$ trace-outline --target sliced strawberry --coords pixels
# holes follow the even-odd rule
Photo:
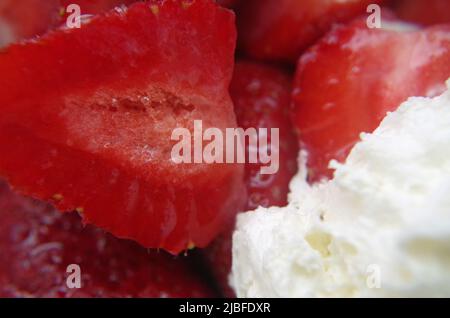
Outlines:
[[[344,160],[352,147],[358,139],[361,132],[371,132],[377,127],[388,111],[393,111],[399,104],[410,96],[435,96],[445,89],[445,80],[450,77],[450,25],[435,27],[419,30],[395,20],[383,18],[384,29],[368,29],[362,19],[345,26],[338,26],[315,46],[302,56],[298,63],[293,95],[294,103],[294,121],[299,132],[299,138],[302,145],[309,153],[309,176],[312,181],[317,181],[324,177],[330,177],[332,172],[328,167],[330,159]]]
[[[428,25],[444,23],[450,23],[450,0],[396,0],[393,5],[393,9],[399,17],[405,20],[414,22],[419,23],[423,25]]]
[[[383,3],[383,0],[356,0],[352,1],[330,0],[248,0],[243,2],[239,17],[239,33],[241,46],[248,55],[255,58],[269,60],[280,60],[294,62],[304,50],[329,30],[333,23],[345,21],[365,12],[369,4]]]
[[[289,109],[291,89],[291,77],[284,72],[276,68],[256,63],[246,62],[238,62],[236,66],[230,89],[239,126],[246,129],[251,127],[258,128],[279,128],[280,134],[280,147],[279,151],[280,165],[278,172],[272,175],[264,175],[260,173],[261,164],[246,164],[246,183],[248,195],[248,200],[245,210],[252,210],[260,206],[283,206],[287,204],[287,198],[289,182],[297,170],[296,160],[298,153],[297,141],[289,117]],[[205,252],[206,257],[211,269],[223,292],[228,297],[235,295],[227,283],[231,267],[231,239],[234,226],[230,225],[229,230],[218,238]],[[254,150],[247,148],[247,153]]]
[[[83,227],[77,214],[61,214],[45,204],[13,193],[5,183],[0,180],[0,267],[0,297],[214,297],[215,294],[204,280],[192,269],[188,258],[181,256],[176,259],[163,252],[149,251],[132,242],[123,241],[90,226]],[[67,267],[72,264],[80,266],[81,289],[70,289],[66,282],[72,272],[67,273]]]
[[[0,173],[7,177],[12,185],[23,193],[52,202],[62,211],[82,211],[84,222],[97,225],[120,237],[133,239],[148,247],[161,247],[175,254],[191,246],[204,247],[219,233],[240,207],[243,197],[243,166],[233,164],[175,164],[170,153],[177,141],[171,141],[172,131],[178,127],[193,130],[194,120],[202,120],[204,129],[211,127],[222,129],[235,127],[236,123],[228,88],[232,74],[235,39],[234,14],[209,0],[196,0],[189,3],[167,0],[133,5],[126,11],[114,11],[96,18],[81,28],[52,32],[36,41],[9,47],[0,57],[0,160]]]

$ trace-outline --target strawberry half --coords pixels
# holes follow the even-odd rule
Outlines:
[[[283,71],[277,68],[257,63],[241,61],[237,63],[230,89],[239,126],[245,129],[250,127],[259,128],[279,128],[280,138],[280,147],[279,151],[280,165],[278,172],[272,175],[261,175],[260,170],[261,164],[246,164],[246,183],[248,198],[245,210],[252,210],[260,206],[266,207],[271,206],[283,206],[287,204],[287,198],[290,180],[297,170],[296,162],[298,153],[297,140],[289,116],[289,109],[291,90],[291,77]],[[231,268],[231,261],[232,234],[235,224],[231,224],[229,230],[222,235],[211,244],[204,253],[212,272],[225,296],[234,297],[234,293],[228,283],[228,278]],[[247,147],[247,153],[255,150]]]
[[[302,56],[298,63],[294,86],[293,103],[294,122],[298,130],[301,147],[309,152],[308,163],[310,181],[317,181],[324,177],[332,177],[332,171],[328,167],[329,161],[333,159],[343,161],[352,147],[358,140],[361,132],[371,132],[377,127],[388,111],[394,111],[399,104],[411,96],[434,96],[445,90],[445,82],[450,76],[450,25],[419,29],[396,20],[383,18],[384,29],[370,29],[366,27],[365,19],[358,20],[350,24],[338,26],[315,46]]]
[[[57,30],[35,41],[9,47],[0,56],[0,165],[0,171],[16,189],[25,194],[51,202],[62,211],[78,210],[86,223],[92,223],[109,231],[118,237],[134,239],[146,247],[161,248],[176,253],[194,246],[204,247],[218,234],[239,209],[244,198],[242,164],[176,164],[172,159],[172,148],[177,142],[170,139],[175,128],[188,128],[192,134],[194,120],[203,120],[203,129],[210,127],[221,129],[237,127],[228,88],[232,75],[235,40],[234,14],[209,0],[184,1],[166,0],[132,5],[127,11],[115,10],[97,17],[79,29]]]
[[[332,27],[333,23],[345,21],[365,12],[369,4],[383,3],[383,0],[356,0],[352,1],[330,0],[245,0],[239,12],[239,29],[240,43],[245,53],[257,59],[272,60],[279,60],[292,62],[296,61],[304,49],[311,45]]]
[[[163,252],[149,251],[132,242],[123,241],[90,226],[84,227],[77,213],[63,215],[44,203],[21,196],[11,191],[5,182],[0,181],[0,263],[0,297],[212,297],[216,296],[210,287],[192,268],[188,258],[183,257],[175,258]],[[73,263],[80,267],[81,289],[70,289],[66,282],[72,272],[67,273],[67,267]]]

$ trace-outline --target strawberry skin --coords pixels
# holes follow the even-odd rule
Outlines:
[[[299,59],[294,83],[293,100],[293,119],[299,134],[302,149],[308,150],[308,165],[310,182],[318,181],[324,177],[332,177],[332,171],[328,167],[329,161],[333,159],[343,161],[352,147],[358,140],[361,132],[371,132],[377,127],[388,111],[394,111],[399,104],[411,96],[435,96],[445,89],[445,82],[450,76],[450,26],[446,25],[422,29],[418,29],[395,20],[384,18],[382,23],[387,29],[368,29],[363,18],[350,24],[338,26]]]
[[[259,206],[283,206],[287,204],[287,196],[289,189],[289,182],[298,169],[296,163],[298,152],[297,140],[289,116],[289,109],[291,90],[291,77],[283,71],[277,68],[254,62],[241,61],[236,64],[233,78],[230,88],[231,95],[233,100],[239,126],[245,129],[250,127],[261,128],[280,128],[280,166],[278,172],[273,175],[260,175],[260,164],[247,164],[245,178],[248,196],[245,211],[256,209]],[[231,224],[228,230],[212,243],[204,253],[212,272],[224,295],[228,297],[234,297],[234,293],[228,283],[228,278],[231,268],[232,233],[235,225]],[[251,151],[247,146],[247,153]]]
[[[23,197],[11,191],[5,182],[0,181],[0,267],[0,297],[215,297],[215,294],[208,285],[191,267],[189,260],[182,256],[175,258],[163,252],[149,251],[132,242],[123,241],[90,226],[83,227],[78,214],[61,214],[45,203]],[[81,289],[68,289],[66,282],[68,275],[65,270],[69,264],[78,264],[81,270]]]
[[[204,247],[217,235],[240,208],[245,195],[242,164],[175,164],[171,158],[171,150],[176,142],[171,140],[172,131],[179,126],[193,130],[193,120],[203,120],[203,129],[214,127],[221,129],[237,127],[228,88],[232,75],[235,40],[234,14],[209,0],[186,2],[167,0],[135,4],[124,11],[115,10],[97,17],[79,29],[53,31],[35,41],[9,47],[0,56],[0,160],[0,172],[19,192],[51,202],[61,211],[79,210],[85,223],[92,223],[122,238],[130,238],[149,248],[162,248],[174,254],[194,246]]]
[[[302,52],[329,30],[333,23],[346,21],[365,12],[369,4],[379,4],[384,1],[377,0],[358,0],[352,1],[330,0],[248,0],[243,2],[239,12],[239,30],[240,44],[245,53],[254,58],[268,60],[277,60],[295,62]]]
[[[247,163],[245,171],[245,177],[248,196],[246,210],[253,210],[260,206],[264,207],[273,206],[283,206],[287,204],[287,194],[290,180],[297,170],[298,145],[289,116],[289,107],[291,99],[291,90],[292,80],[290,75],[275,67],[253,62],[242,61],[236,64],[233,78],[231,83],[230,90],[239,127],[246,129],[251,127],[260,128],[278,128],[280,145],[279,149],[280,165],[278,172],[272,175],[261,175],[260,170],[261,164],[255,164]],[[247,148],[247,153],[254,150]]]

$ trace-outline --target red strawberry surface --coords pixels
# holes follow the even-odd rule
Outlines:
[[[444,23],[450,23],[450,0],[397,0],[393,2],[393,8],[396,14],[402,19],[422,24],[423,25],[428,25]]]
[[[297,161],[298,149],[297,142],[289,116],[289,107],[291,99],[291,90],[292,80],[290,75],[275,67],[253,62],[240,61],[236,65],[230,88],[231,97],[233,101],[239,127],[246,129],[251,127],[258,128],[279,128],[279,150],[280,166],[278,172],[274,174],[261,174],[260,169],[262,164],[255,164],[247,163],[245,171],[248,198],[246,210],[253,210],[260,206],[266,207],[271,206],[284,206],[287,202],[287,193],[290,180],[297,170]],[[247,144],[247,154],[258,149],[250,149]]]
[[[25,194],[51,202],[61,211],[79,210],[85,223],[92,223],[122,238],[132,238],[146,247],[159,247],[176,254],[192,246],[204,247],[219,233],[238,210],[245,196],[242,165],[226,164],[175,164],[170,153],[176,141],[171,140],[173,130],[178,127],[193,129],[194,120],[203,120],[203,129],[210,127],[222,129],[236,127],[236,121],[228,89],[232,74],[235,39],[234,14],[209,0],[185,2],[166,0],[132,5],[125,11],[113,11],[95,18],[80,28],[51,32],[37,40],[8,48],[0,54],[0,158],[0,171],[16,189]]]
[[[291,89],[291,77],[283,71],[274,67],[252,62],[241,61],[237,63],[230,89],[239,126],[245,129],[250,127],[261,128],[280,128],[280,147],[279,151],[280,165],[278,172],[272,175],[261,175],[260,170],[261,164],[246,164],[246,183],[248,198],[245,210],[252,210],[260,206],[283,206],[287,204],[287,198],[289,182],[298,169],[296,163],[298,152],[297,140],[289,118],[289,109]],[[231,253],[233,224],[231,224],[229,230],[218,238],[213,243],[205,252],[206,259],[224,295],[233,298],[234,294],[228,283],[228,278],[231,268]],[[247,153],[255,150],[247,147]]]
[[[182,255],[176,258],[163,252],[149,251],[133,242],[120,240],[91,226],[83,226],[79,217],[76,213],[61,214],[45,203],[23,197],[11,191],[6,182],[0,181],[0,297],[212,297],[216,296],[208,285],[191,266],[190,260]],[[67,272],[67,267],[72,264],[80,266],[80,276],[81,288],[70,289],[66,283],[72,271]]]
[[[268,60],[278,60],[295,62],[302,52],[328,31],[333,23],[346,21],[361,14],[365,13],[369,4],[378,4],[384,2],[379,0],[358,0],[352,1],[330,0],[249,0],[244,1],[239,13],[239,31],[240,43],[245,53],[254,58]]]
[[[331,159],[344,160],[352,147],[358,140],[361,132],[371,132],[377,127],[388,111],[393,111],[410,96],[435,96],[445,89],[445,82],[450,76],[450,25],[446,25],[421,29],[414,29],[409,25],[385,18],[383,22],[384,29],[368,29],[365,24],[365,20],[358,20],[350,24],[338,26],[315,46],[302,56],[298,63],[293,92],[294,119],[302,149],[306,149],[309,153],[308,164],[310,181],[317,181],[324,177],[331,177],[332,172],[327,166]]]

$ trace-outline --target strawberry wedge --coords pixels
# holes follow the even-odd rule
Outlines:
[[[397,106],[411,96],[436,96],[445,90],[445,82],[450,76],[450,25],[443,25],[421,29],[385,16],[382,29],[368,29],[364,19],[359,19],[347,25],[338,26],[301,57],[298,63],[294,84],[293,103],[294,120],[302,147],[308,151],[308,164],[310,181],[318,181],[324,177],[332,177],[332,170],[327,167],[331,159],[343,161],[353,146],[359,139],[360,133],[373,131],[389,111],[395,111]]]
[[[117,9],[93,19],[79,29],[57,30],[35,41],[9,47],[0,54],[0,173],[20,192],[52,203],[61,211],[77,210],[82,216],[85,223],[92,223],[122,238],[130,238],[149,248],[162,248],[174,254],[193,246],[205,247],[222,229],[224,223],[233,218],[243,199],[243,166],[233,164],[177,163],[172,160],[172,149],[177,142],[170,139],[175,128],[194,130],[194,120],[202,120],[203,128],[214,127],[222,130],[237,126],[228,89],[232,74],[236,33],[233,13],[209,0],[181,1],[167,0],[133,4],[127,9]]]

